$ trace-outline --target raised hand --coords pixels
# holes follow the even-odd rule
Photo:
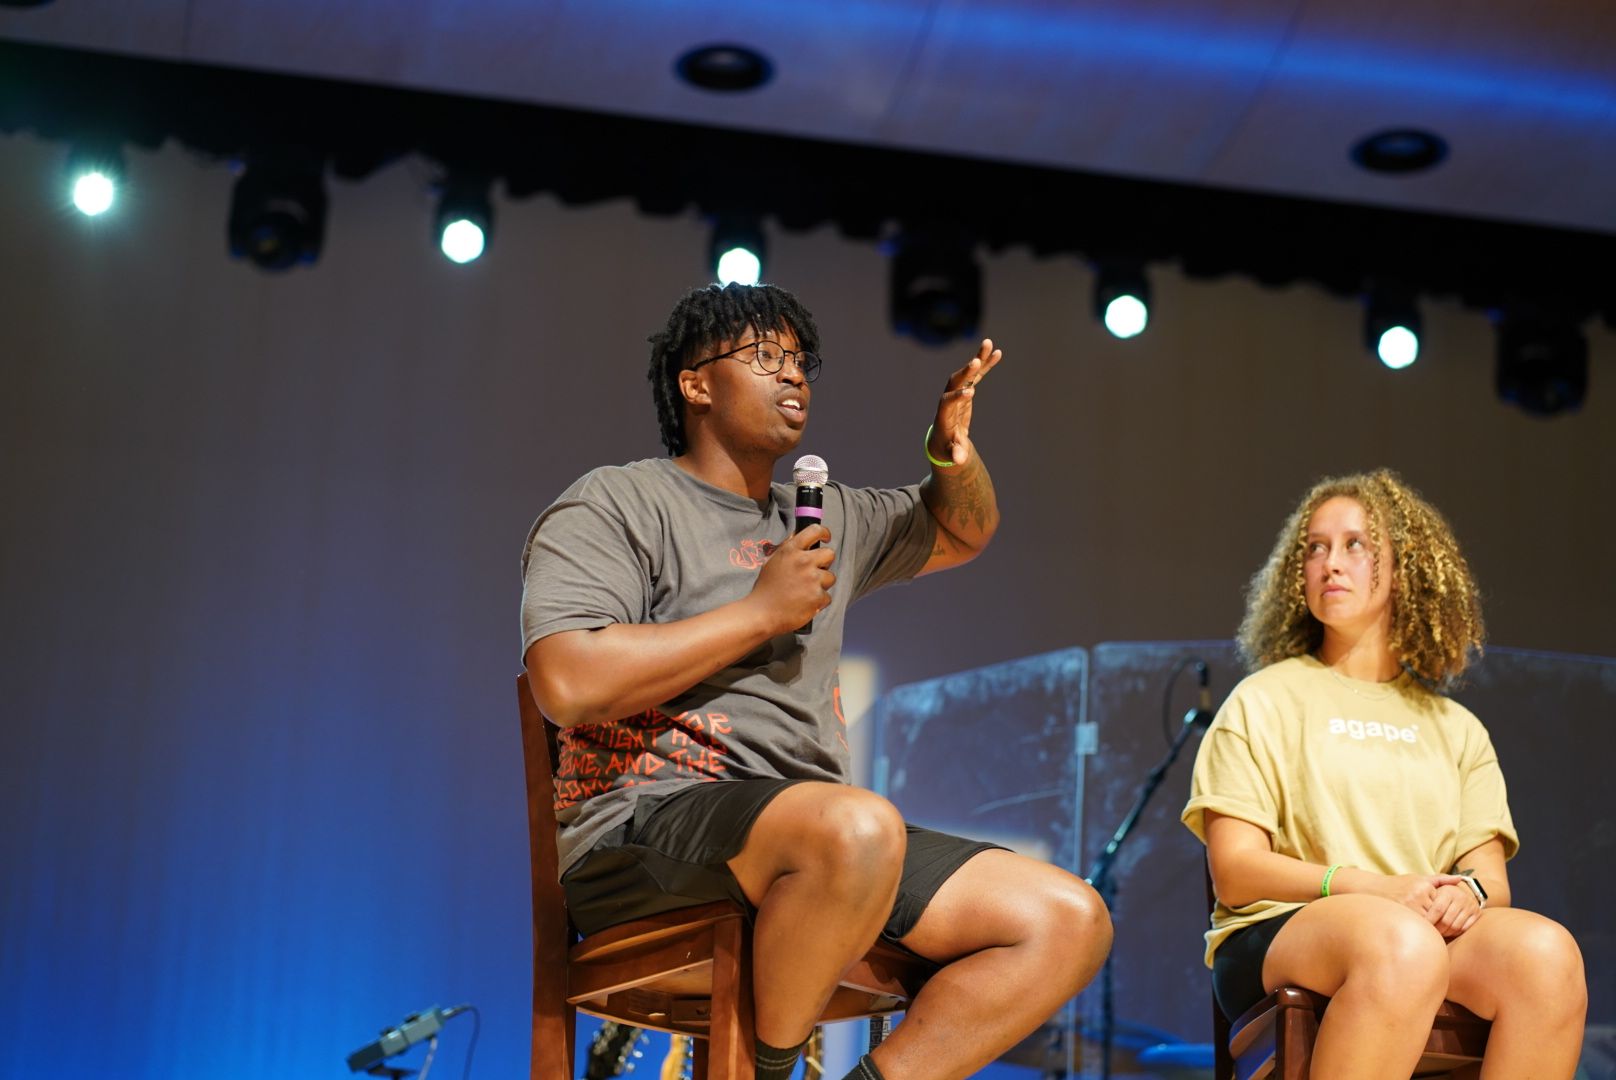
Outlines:
[[[760,570],[748,599],[758,604],[773,634],[790,633],[809,622],[815,614],[830,603],[830,591],[837,578],[829,569],[835,557],[834,549],[826,546],[812,547],[830,540],[830,531],[821,525],[815,525],[796,533],[771,553]]]
[[[939,460],[950,460],[956,465],[963,465],[970,459],[971,447],[969,436],[974,398],[977,386],[1002,359],[1002,350],[994,348],[991,339],[983,339],[975,356],[964,366],[949,377],[939,403],[928,447],[929,453]]]

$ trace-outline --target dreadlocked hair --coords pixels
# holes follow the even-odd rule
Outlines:
[[[1484,639],[1479,590],[1448,523],[1441,514],[1391,470],[1382,469],[1321,480],[1305,496],[1286,521],[1264,566],[1252,578],[1246,593],[1246,610],[1236,642],[1249,671],[1316,650],[1322,645],[1324,628],[1306,605],[1304,565],[1307,527],[1318,507],[1331,498],[1345,496],[1363,505],[1372,555],[1372,582],[1378,585],[1383,571],[1392,573],[1390,646],[1404,667],[1429,688],[1440,691],[1452,689],[1467,666],[1481,654]],[[1380,555],[1382,536],[1390,538],[1391,567],[1382,567]]]
[[[811,315],[791,293],[774,285],[723,284],[714,284],[688,292],[675,306],[664,329],[650,335],[651,353],[648,372],[661,431],[661,440],[671,456],[683,454],[688,449],[684,421],[683,400],[678,383],[679,372],[700,358],[699,354],[744,336],[748,329],[758,334],[791,329],[803,350],[819,351],[818,331]]]

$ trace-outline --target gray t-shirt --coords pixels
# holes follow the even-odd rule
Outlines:
[[[849,759],[837,672],[848,604],[883,585],[912,578],[926,562],[935,539],[935,524],[915,485],[897,489],[857,489],[830,482],[824,490],[824,520],[836,553],[831,604],[814,618],[811,634],[785,634],[653,710],[610,722],[580,725],[561,731],[555,784],[561,866],[564,871],[605,833],[631,816],[638,797],[701,781],[780,777],[847,782]],[[694,616],[747,596],[766,557],[794,532],[794,488],[777,482],[764,503],[705,484],[686,473],[669,458],[596,469],[577,481],[535,521],[523,555],[523,654],[536,640],[554,633],[619,624],[668,623]]]

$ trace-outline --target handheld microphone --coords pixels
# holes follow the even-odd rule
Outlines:
[[[810,526],[823,523],[823,489],[828,480],[828,467],[822,458],[812,454],[799,457],[793,468],[793,479],[796,486],[795,532],[799,533]],[[811,618],[797,633],[807,634],[812,632],[813,622]]]
[[[351,1072],[364,1071],[424,1040],[434,1037],[442,1030],[443,1022],[467,1010],[470,1006],[462,1005],[444,1009],[432,1007],[406,1017],[404,1022],[395,1028],[383,1031],[379,1039],[350,1054],[346,1060]]]
[[[1184,724],[1206,728],[1214,718],[1209,680],[1209,667],[1204,661],[1196,660],[1199,690],[1199,698],[1197,706],[1189,710],[1184,716]]]
[[[804,455],[796,461],[793,471],[793,478],[796,488],[795,532],[800,532],[811,525],[823,523],[823,488],[828,480],[828,468],[824,460],[816,455]]]

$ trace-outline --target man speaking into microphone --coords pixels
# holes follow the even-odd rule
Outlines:
[[[890,802],[851,784],[837,674],[846,610],[853,601],[885,585],[962,565],[984,549],[1000,523],[993,485],[969,435],[977,388],[1002,358],[989,340],[949,378],[915,455],[929,460],[929,476],[897,490],[856,488],[820,476],[799,530],[797,485],[773,482],[778,461],[800,447],[822,363],[818,331],[803,305],[778,287],[730,285],[693,290],[651,338],[650,381],[668,457],[592,470],[538,516],[524,551],[523,656],[538,707],[561,729],[556,795],[562,877],[574,923],[587,935],[627,919],[729,898],[752,909],[758,1080],[785,1077],[842,974],[882,935],[941,965],[894,1033],[853,1071],[864,1080],[965,1077],[1028,1035],[1093,976],[1110,945],[1110,925],[1102,903],[1083,881],[1052,866],[988,845],[906,825]]]

